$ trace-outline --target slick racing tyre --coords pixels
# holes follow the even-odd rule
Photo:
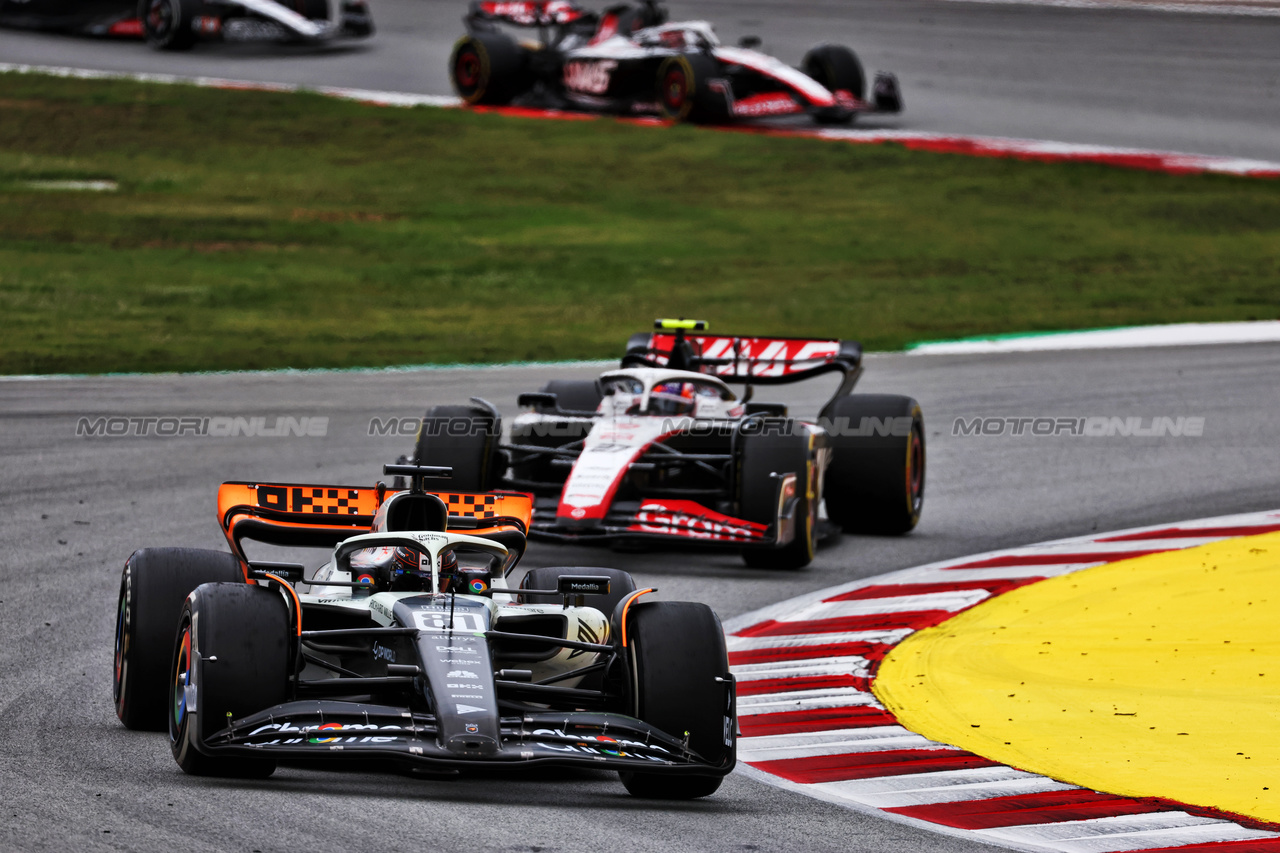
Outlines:
[[[176,761],[187,774],[255,778],[268,777],[276,768],[276,761],[236,756],[210,756],[199,751],[211,735],[226,727],[228,722],[287,701],[291,638],[289,609],[279,590],[250,584],[207,584],[197,588],[184,603],[173,653],[168,726],[171,748]]]
[[[464,36],[455,44],[450,61],[450,76],[455,91],[469,105],[503,105],[532,88],[534,80],[529,64],[529,52],[504,33],[482,33]]]
[[[707,605],[688,602],[643,602],[633,605],[627,615],[627,651],[632,680],[632,706],[627,712],[677,739],[688,736],[690,748],[710,764],[723,767],[734,760],[736,730],[725,641],[719,619]],[[664,799],[692,799],[710,795],[720,787],[723,775],[671,775],[624,771],[619,774],[626,789],[636,797]]]
[[[914,399],[902,396],[861,394],[841,397],[822,411],[822,417],[827,425],[833,450],[833,458],[826,475],[825,496],[828,517],[847,531],[883,535],[902,535],[913,529],[919,521],[923,506],[926,466],[924,423],[920,407]]]
[[[820,45],[810,50],[805,56],[801,65],[801,71],[833,93],[844,91],[861,102],[865,96],[865,75],[861,64],[854,53],[846,47],[837,45]],[[848,123],[854,116],[853,111],[843,107],[815,111],[814,117],[817,121],[825,123]]]
[[[669,57],[659,66],[656,83],[658,108],[664,117],[671,120],[706,124],[723,123],[730,120],[729,93],[725,89],[729,84],[721,72],[719,64],[712,58],[699,54],[682,54]]]
[[[200,584],[245,581],[239,562],[231,553],[185,548],[153,548],[136,550],[128,559],[122,573],[117,610],[113,680],[113,700],[118,718],[129,730],[162,731],[166,728],[166,702],[169,690],[170,660],[173,640],[186,596]]]
[[[413,461],[415,465],[453,467],[451,479],[440,481],[440,488],[450,491],[475,493],[491,491],[503,473],[498,444],[501,434],[501,421],[479,406],[431,406],[424,418],[416,440]]]
[[[585,604],[602,612],[606,618],[610,617],[619,603],[637,588],[634,580],[628,572],[610,568],[588,567],[540,567],[529,570],[520,584],[520,589],[537,589],[550,590],[557,589],[559,578],[564,575],[608,576],[610,580],[610,593],[604,596],[588,596]],[[546,604],[561,604],[564,598],[559,595],[522,595],[519,603]]]
[[[795,474],[795,536],[791,543],[778,549],[750,549],[742,551],[746,565],[759,568],[798,569],[810,564],[815,554],[818,531],[818,508],[821,497],[816,453],[818,438],[792,420],[763,419],[746,425],[741,440],[738,494],[740,518],[772,526],[778,519],[778,475]]]
[[[173,51],[187,50],[193,46],[197,37],[193,24],[203,11],[203,3],[199,0],[139,0],[138,13],[147,42],[153,49]]]

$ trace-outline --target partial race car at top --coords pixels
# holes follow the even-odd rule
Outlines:
[[[136,0],[0,0],[0,26],[102,36],[145,38],[152,47],[163,50],[185,50],[199,41],[267,41],[317,43],[334,39],[367,37],[373,33],[373,22],[366,0]]]
[[[219,489],[217,513],[231,552],[178,548],[145,548],[132,553],[123,570],[118,609],[113,690],[117,715],[129,729],[168,730],[174,759],[190,775],[267,777],[281,760],[383,759],[446,774],[474,766],[576,766],[617,770],[626,788],[636,796],[685,799],[711,795],[736,764],[735,688],[719,618],[704,604],[650,600],[625,571],[599,568],[535,568],[512,590],[505,583],[523,553],[532,508],[529,496],[509,493],[426,492],[424,478],[448,477],[448,469],[387,465],[387,472],[408,477],[408,490],[280,483],[227,482]],[[333,549],[313,574],[301,564],[256,561],[247,556],[244,542]]]
[[[914,399],[898,395],[850,393],[863,372],[861,344],[847,340],[710,335],[702,321],[657,321],[657,331],[632,336],[620,367],[593,381],[552,381],[539,392],[519,395],[518,403],[532,410],[516,417],[505,444],[498,410],[477,397],[467,406],[435,406],[428,409],[415,443],[413,462],[420,465],[452,465],[457,486],[477,490],[505,487],[534,495],[532,537],[581,543],[666,541],[737,548],[750,566],[799,569],[812,561],[819,539],[838,530],[894,535],[911,531],[921,516],[925,478],[925,438],[922,412]],[[796,382],[833,372],[841,378],[834,395],[813,420],[790,418],[784,404],[752,401],[754,387]],[[729,383],[747,386],[740,397]]]
[[[846,123],[862,112],[900,113],[903,101],[893,74],[877,73],[868,99],[864,72],[856,55],[847,47],[828,44],[810,49],[797,69],[757,50],[759,38],[747,37],[736,47],[721,45],[709,23],[702,21],[667,23],[667,9],[650,0],[614,5],[598,15],[566,0],[473,0],[464,21],[468,33],[456,43],[449,64],[454,88],[468,105],[503,105],[526,96],[544,104],[623,114],[656,114],[670,119],[709,123],[806,113],[822,123]],[[536,30],[538,39],[518,39],[507,30]]]

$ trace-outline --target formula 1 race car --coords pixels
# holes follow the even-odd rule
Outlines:
[[[532,409],[513,420],[508,443],[501,443],[501,420],[492,405],[474,397],[470,406],[435,406],[428,410],[416,440],[413,460],[418,465],[452,464],[457,485],[478,491],[498,487],[527,491],[535,496],[531,535],[561,541],[665,540],[738,548],[749,566],[800,568],[812,561],[818,539],[839,529],[878,534],[904,534],[916,526],[922,510],[925,474],[925,434],[920,406],[908,396],[850,394],[863,371],[861,345],[854,341],[706,335],[704,322],[658,320],[656,333],[632,336],[620,369],[606,372],[596,381],[553,381],[540,392],[521,394],[517,403]],[[753,386],[789,383],[834,372],[843,380],[816,420],[791,419],[782,404],[751,401]],[[741,399],[727,383],[747,385]],[[818,514],[825,500],[827,522]]]
[[[0,26],[76,33],[99,36],[144,37],[155,49],[184,51],[199,41],[251,41],[322,42],[338,38],[366,37],[374,33],[371,15],[366,0],[172,0],[0,0]]]
[[[868,101],[863,66],[847,47],[827,44],[810,49],[797,70],[757,50],[759,38],[744,38],[737,48],[721,45],[707,21],[667,23],[667,11],[653,0],[641,0],[611,7],[600,16],[565,0],[473,0],[464,21],[468,33],[456,43],[449,63],[452,82],[457,93],[470,105],[502,105],[527,95],[550,105],[625,114],[657,114],[669,119],[708,123],[805,113],[822,123],[846,123],[862,112],[900,112],[903,104],[895,76],[877,72]],[[538,41],[518,40],[502,28],[537,28]]]
[[[505,582],[523,552],[532,503],[524,494],[427,493],[423,477],[448,476],[448,469],[387,465],[387,472],[409,477],[410,489],[229,482],[219,490],[219,518],[232,553],[180,548],[135,550],[124,567],[119,600],[113,686],[117,715],[131,729],[168,729],[173,754],[184,771],[196,775],[267,777],[281,760],[382,758],[447,774],[469,766],[574,765],[618,770],[627,789],[636,796],[685,799],[711,795],[735,763],[735,691],[719,619],[703,604],[644,600],[629,574],[613,569],[536,568],[513,590]],[[245,540],[297,547],[332,547],[332,555],[310,578],[301,564],[255,561],[245,555]]]

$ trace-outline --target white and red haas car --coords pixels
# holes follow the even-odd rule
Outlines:
[[[818,540],[839,530],[896,536],[914,529],[921,515],[925,476],[925,436],[920,406],[908,396],[850,393],[863,371],[861,346],[857,341],[709,335],[702,321],[660,320],[654,333],[632,336],[620,367],[589,381],[550,381],[540,392],[521,394],[517,402],[529,410],[515,417],[505,443],[499,414],[492,405],[475,397],[467,406],[434,406],[427,411],[413,451],[415,465],[451,465],[456,489],[479,491],[499,488],[531,493],[535,498],[530,537],[569,542],[664,540],[738,549],[750,566],[799,569],[813,560]],[[843,377],[833,397],[812,420],[790,417],[783,404],[752,401],[754,387],[796,382],[831,372]]]
[[[457,42],[449,63],[454,90],[470,105],[502,105],[525,97],[550,105],[623,114],[657,114],[671,119],[710,123],[805,113],[824,123],[846,123],[862,112],[900,112],[903,104],[895,76],[878,72],[868,99],[864,71],[856,55],[847,47],[827,44],[810,49],[797,69],[757,50],[759,38],[746,38],[736,47],[722,45],[706,21],[668,23],[666,9],[651,0],[619,4],[596,15],[567,0],[473,0],[464,20],[468,33]],[[510,29],[537,29],[538,39],[518,39]]]

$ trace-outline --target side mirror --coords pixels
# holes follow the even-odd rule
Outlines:
[[[745,404],[745,414],[749,416],[752,415],[760,415],[784,417],[787,415],[787,406],[781,403],[761,402],[754,402]]]

